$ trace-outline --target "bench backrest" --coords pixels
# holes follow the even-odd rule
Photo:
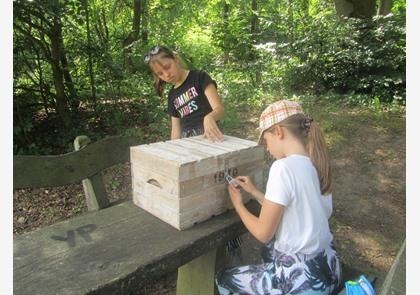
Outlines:
[[[53,187],[77,183],[83,180],[83,184],[89,210],[101,209],[108,206],[109,203],[100,173],[104,169],[117,164],[128,162],[130,157],[129,147],[140,144],[142,139],[136,137],[120,136],[109,137],[90,144],[89,138],[85,136],[77,136],[74,143],[76,151],[61,155],[35,156],[14,156],[13,161],[13,189],[30,188]]]

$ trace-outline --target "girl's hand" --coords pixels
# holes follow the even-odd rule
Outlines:
[[[223,135],[218,126],[214,118],[209,114],[204,117],[203,123],[204,129],[204,137],[207,138],[213,142],[216,141],[223,141]]]
[[[234,207],[236,207],[241,204],[243,203],[242,196],[240,189],[236,189],[233,185],[228,185],[228,189],[230,197],[231,200]]]
[[[239,184],[244,190],[252,195],[254,195],[254,192],[257,190],[250,177],[248,176],[238,176],[235,178]]]

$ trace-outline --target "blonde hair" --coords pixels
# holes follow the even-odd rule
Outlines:
[[[312,120],[313,119],[302,114],[295,114],[288,117],[279,123],[275,124],[286,128],[305,146],[311,160],[317,171],[320,184],[320,189],[322,194],[330,193],[332,189],[332,180],[331,167],[324,135],[317,123]],[[271,132],[274,128],[270,127],[267,131]]]

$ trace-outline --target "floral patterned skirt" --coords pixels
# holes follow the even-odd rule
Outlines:
[[[248,294],[252,295],[273,294],[279,295],[290,294],[315,294],[319,295],[330,294],[338,287],[341,281],[341,268],[338,256],[333,245],[315,255],[310,256],[301,254],[288,254],[277,251],[274,247],[274,239],[267,244],[265,249],[262,254],[263,263],[258,265],[251,265],[229,268],[218,272],[216,276],[216,284],[220,295],[237,294]]]

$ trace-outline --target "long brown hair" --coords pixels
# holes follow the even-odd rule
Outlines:
[[[151,63],[157,62],[153,60],[156,56],[160,56],[160,58],[165,58],[176,59],[176,53],[167,47],[158,45],[158,46],[151,47],[153,48],[149,51],[148,55],[149,57],[149,61],[147,62],[150,68]],[[153,70],[151,70],[154,80],[154,87],[156,92],[158,96],[162,97],[164,89],[165,82],[162,80],[155,74]],[[158,49],[157,53],[153,54],[151,54],[151,53],[154,48],[158,48]]]
[[[152,47],[149,52],[146,56],[149,60],[147,62],[153,75],[153,79],[154,81],[153,85],[158,96],[162,97],[165,84],[165,81],[161,80],[155,73],[151,68],[150,64],[157,62],[152,60],[158,55],[162,58],[168,58],[175,59],[176,57],[175,53],[172,50],[165,46],[158,45]],[[152,52],[154,51],[158,51],[156,53]]]
[[[286,128],[305,146],[311,160],[317,171],[320,184],[320,187],[322,194],[329,193],[332,191],[332,180],[331,167],[324,135],[317,123],[313,121],[313,119],[303,114],[296,114],[288,117],[278,124],[279,125]]]

